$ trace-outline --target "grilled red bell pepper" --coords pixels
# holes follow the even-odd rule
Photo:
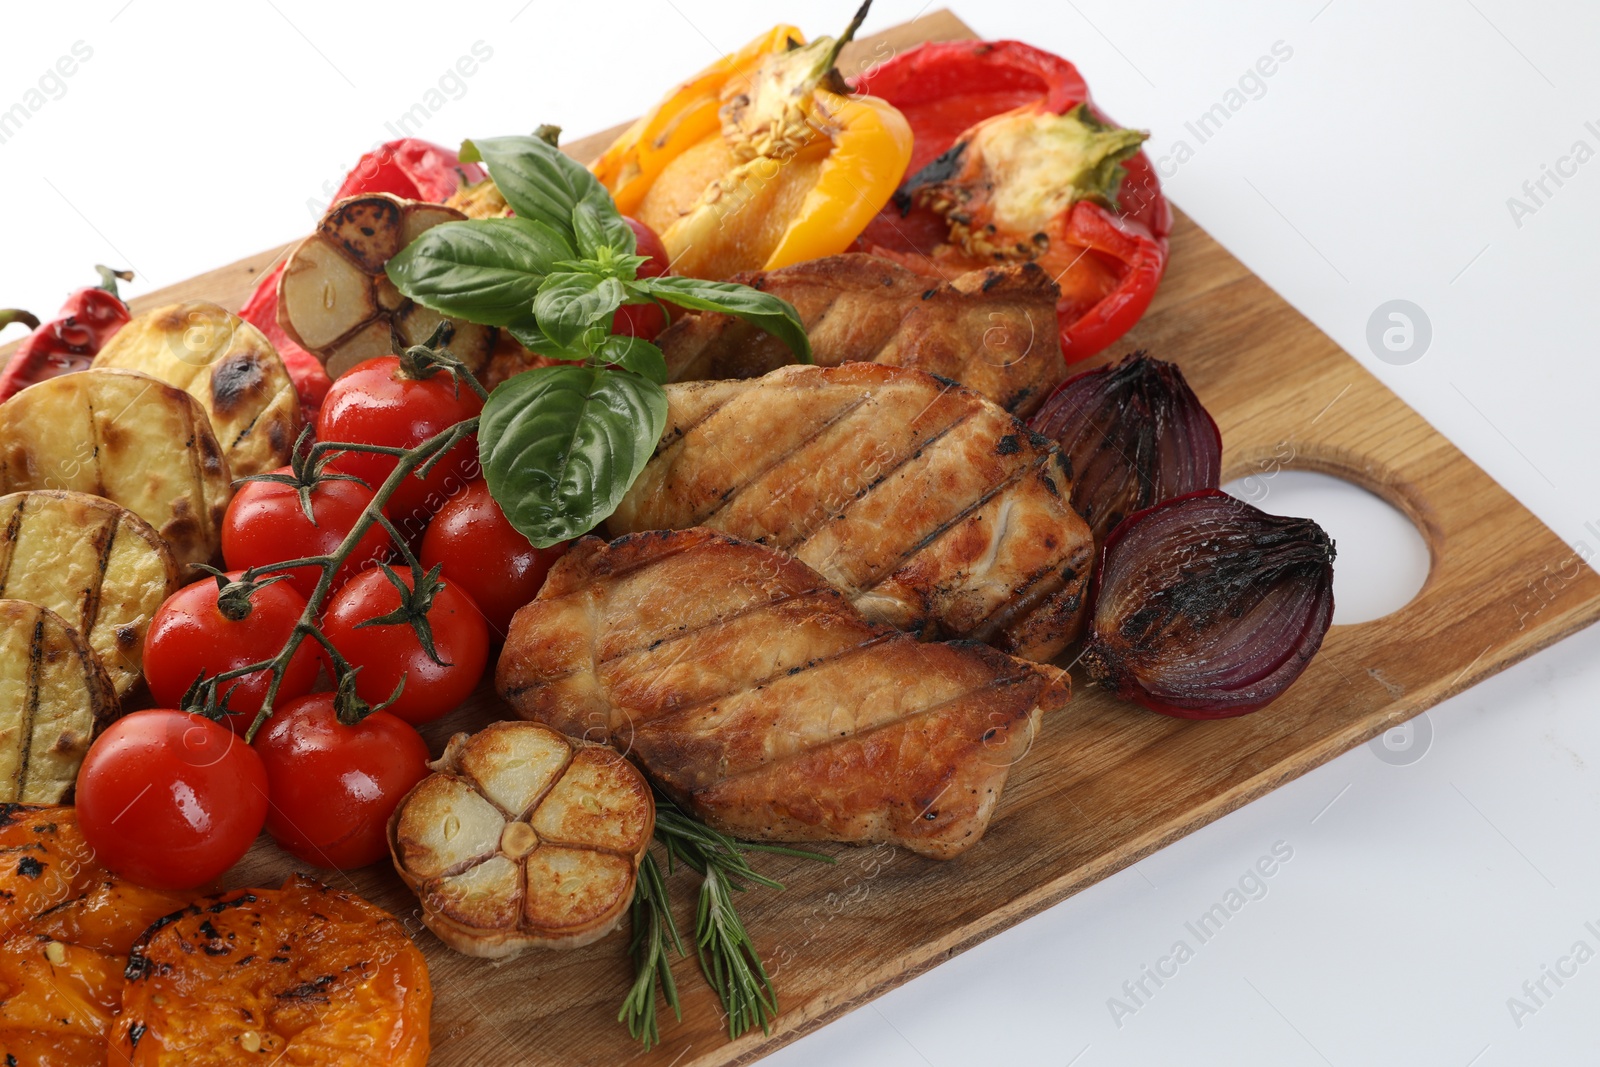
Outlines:
[[[71,294],[56,319],[39,325],[33,316],[14,310],[0,311],[0,326],[14,321],[31,322],[38,328],[19,345],[0,373],[0,402],[30,385],[70,372],[87,369],[106,341],[130,319],[130,311],[117,294],[117,279],[132,280],[133,273],[97,266],[102,278],[101,286],[79,289]]]
[[[406,138],[385,143],[362,156],[335,193],[332,202],[351,196],[380,192],[415,200],[442,202],[455,192],[459,184],[481,181],[485,175],[476,164],[462,164],[453,150],[416,139]],[[265,334],[280,355],[295,385],[306,419],[313,419],[331,383],[321,362],[290,338],[278,323],[278,281],[284,266],[280,264],[265,275],[238,314]]]
[[[1016,41],[958,41],[925,44],[869,69],[855,81],[855,89],[884,98],[903,113],[913,129],[914,145],[908,175],[917,176],[981,122],[1031,106],[1061,116],[1088,102],[1089,121],[1097,121],[1085,82],[1071,62]],[[1111,345],[1136,323],[1148,305],[1165,269],[1172,216],[1151,163],[1141,150],[1120,164],[1126,169],[1112,208],[1086,199],[1073,203],[1050,237],[1074,248],[1073,267],[1057,279],[1064,289],[1058,313],[1063,353],[1068,362],[1083,359]],[[887,256],[932,275],[972,267],[972,255],[950,255],[951,226],[948,217],[901,195],[871,222],[854,248]],[[992,259],[1022,258],[1021,252],[993,254]]]

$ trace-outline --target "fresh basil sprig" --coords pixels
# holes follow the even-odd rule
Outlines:
[[[479,452],[488,487],[510,521],[536,545],[543,548],[585,533],[611,514],[650,458],[666,424],[665,361],[661,349],[647,341],[611,333],[616,310],[625,304],[662,303],[734,315],[780,338],[802,363],[811,363],[810,345],[795,309],[783,300],[742,285],[671,276],[640,278],[635,235],[606,190],[588,170],[539,137],[506,137],[464,142],[461,161],[483,162],[513,212],[513,217],[449,222],[426,231],[387,263],[388,277],[405,296],[448,317],[504,328],[527,349],[579,365],[540,368],[514,376],[489,395],[479,429]]]

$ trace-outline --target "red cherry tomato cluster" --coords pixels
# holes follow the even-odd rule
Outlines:
[[[109,868],[137,882],[163,888],[191,888],[215,880],[243,856],[262,829],[293,856],[311,865],[348,869],[387,857],[386,821],[402,798],[428,774],[429,747],[416,728],[458,707],[476,688],[515,611],[534,598],[564,546],[538,550],[508,521],[480,475],[475,437],[458,443],[422,477],[408,476],[390,495],[382,512],[406,543],[397,546],[383,525],[369,525],[332,579],[316,626],[353,673],[354,695],[376,710],[348,726],[338,716],[329,655],[314,637],[304,636],[277,688],[270,716],[247,744],[247,736],[266,699],[271,676],[265,669],[221,682],[216,696],[228,709],[221,722],[178,709],[196,682],[274,658],[299,627],[323,575],[315,565],[260,572],[247,582],[246,570],[334,553],[356,527],[399,461],[395,456],[351,451],[334,453],[322,469],[286,467],[240,486],[224,516],[221,540],[226,573],[185,586],[162,604],[148,631],[143,657],[151,696],[163,707],[126,715],[95,741],[80,768],[76,798],[86,837]],[[399,356],[386,356],[361,363],[329,387],[314,420],[317,440],[403,449],[413,447],[482,412],[482,399],[446,372],[427,374]],[[651,339],[667,319],[656,304],[621,308],[615,331]],[[634,222],[646,277],[667,273],[667,256],[654,232]],[[420,568],[407,565],[412,548]]]

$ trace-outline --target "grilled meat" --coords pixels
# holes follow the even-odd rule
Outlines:
[[[976,393],[916,370],[853,362],[834,368],[793,365],[755,380],[669,384],[668,426],[656,453],[609,521],[613,534],[707,526],[785,550],[815,568],[870,618],[927,636],[972,638],[1034,660],[1049,659],[1079,633],[1092,553],[1091,532],[1070,506],[1070,474],[1058,449]]]
[[[979,840],[993,812],[1011,766],[1025,755],[1041,714],[1065,704],[1071,682],[1060,669],[1018,660],[975,642],[929,643],[867,620],[814,570],[779,551],[704,529],[632,535],[610,543],[586,537],[556,564],[538,598],[517,613],[497,669],[497,690],[519,715],[594,741],[610,741],[630,753],[665,791],[712,825],[743,838],[794,841],[894,842],[929,857],[950,858]]]
[[[734,279],[782,298],[795,305],[811,341],[817,365],[868,362],[913,367],[959,381],[1021,418],[1031,414],[1066,375],[1055,316],[1059,290],[1043,270],[1033,263],[974,271],[948,282],[927,278],[884,258],[850,253],[806,262],[777,270],[743,273]],[[778,339],[727,314],[693,311],[681,317],[658,338],[672,381],[757,377],[792,362],[787,349]]]

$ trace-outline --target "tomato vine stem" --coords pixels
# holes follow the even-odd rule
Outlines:
[[[324,458],[334,459],[342,452],[359,452],[395,456],[397,462],[341,542],[331,553],[259,565],[243,572],[246,580],[253,581],[265,575],[298,567],[317,567],[320,577],[287,641],[275,656],[201,679],[184,698],[185,708],[216,719],[227,713],[226,698],[218,696],[220,684],[261,671],[270,672],[270,682],[260,708],[244,737],[248,744],[271,716],[277,695],[292,659],[307,637],[317,640],[330,657],[335,683],[342,683],[355,670],[320,630],[317,621],[333,588],[334,579],[362,539],[375,524],[387,531],[403,559],[414,568],[415,556],[382,510],[406,477],[426,474],[439,459],[477,430],[479,421],[477,415],[452,425],[410,449],[339,442],[317,442],[309,447],[309,468],[316,469]],[[339,718],[348,722],[358,721],[368,710],[347,685],[340,685]],[[468,371],[459,370],[474,385],[478,384]]]

